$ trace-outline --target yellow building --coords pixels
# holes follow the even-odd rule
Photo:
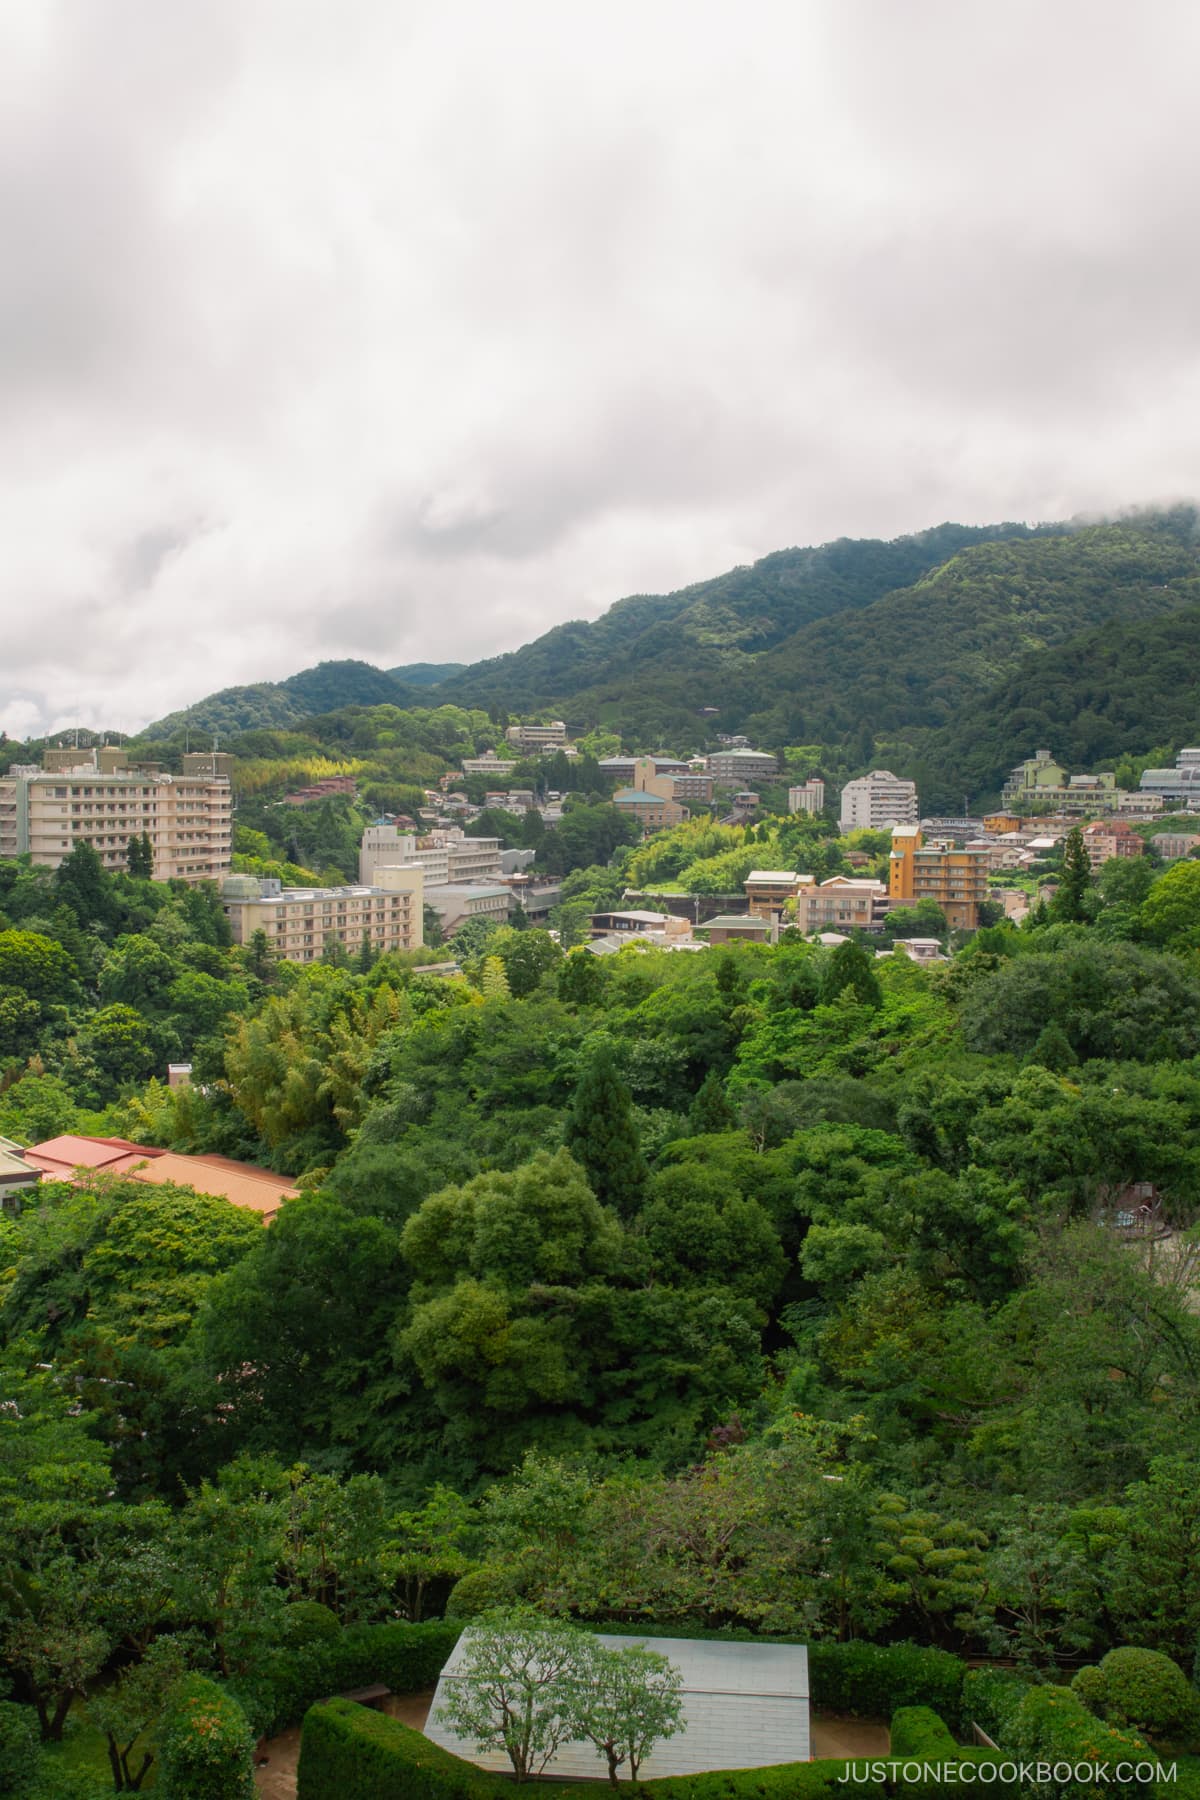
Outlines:
[[[893,828],[889,872],[889,897],[892,907],[912,905],[927,898],[937,902],[952,929],[976,929],[979,923],[979,905],[988,897],[987,880],[991,856],[987,849],[958,848],[950,841],[935,841],[926,845],[919,825],[903,825]]]
[[[231,757],[209,753],[186,756],[182,775],[165,774],[157,765],[131,762],[125,750],[108,748],[46,750],[43,766],[16,765],[0,781],[0,858],[28,854],[34,864],[56,869],[80,841],[89,841],[108,870],[125,869],[130,839],[148,836],[153,854],[153,877],[157,880],[180,879],[191,883],[221,879],[231,867],[232,818]]]
[[[982,822],[984,832],[990,835],[1003,835],[1020,831],[1027,821],[1013,812],[1003,811],[985,815]]]

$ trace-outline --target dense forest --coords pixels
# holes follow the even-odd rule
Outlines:
[[[800,940],[683,955],[636,947],[604,960],[530,930],[467,928],[457,978],[422,974],[417,956],[293,966],[230,944],[209,896],[103,872],[85,845],[56,872],[0,869],[1,1133],[26,1144],[67,1129],[256,1160],[296,1177],[302,1191],[269,1227],[215,1199],[116,1179],[46,1186],[20,1216],[0,1219],[4,1459],[0,1463],[0,1649],[21,1699],[37,1700],[49,1733],[72,1696],[152,1655],[227,1678],[262,1723],[275,1703],[254,1688],[282,1606],[319,1601],[346,1624],[452,1606],[458,1618],[512,1598],[564,1615],[935,1644],[1053,1672],[1129,1642],[1167,1653],[1190,1673],[1200,1637],[1200,1324],[1193,1299],[1200,1183],[1200,864],[1109,863],[1095,880],[1069,852],[1055,899],[1020,928],[986,928],[937,970],[850,940],[831,952]],[[195,1067],[190,1090],[163,1086],[163,1063],[184,1050]],[[1133,1188],[1153,1195],[1154,1231],[1130,1232]]]

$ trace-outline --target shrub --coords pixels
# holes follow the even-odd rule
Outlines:
[[[341,1633],[341,1626],[336,1614],[329,1608],[316,1601],[302,1600],[290,1604],[285,1608],[282,1621],[284,1642],[296,1647],[315,1643],[336,1641]]]
[[[964,1680],[962,1694],[962,1724],[977,1723],[994,1742],[1006,1748],[1006,1732],[1009,1721],[1034,1681],[1032,1677],[1017,1671],[988,1667],[968,1669]]]
[[[1005,1754],[1021,1759],[1052,1764],[1107,1764],[1112,1778],[1096,1784],[1073,1782],[1028,1785],[1029,1800],[1093,1800],[1094,1796],[1107,1796],[1107,1800],[1146,1800],[1154,1786],[1133,1779],[1118,1783],[1114,1770],[1119,1763],[1134,1765],[1154,1757],[1145,1739],[1117,1731],[1097,1719],[1070,1688],[1042,1685],[1030,1688],[1008,1723]]]
[[[1097,1716],[1118,1727],[1131,1727],[1147,1735],[1157,1744],[1190,1749],[1200,1730],[1200,1701],[1181,1670],[1168,1656],[1148,1649],[1125,1647],[1112,1650],[1097,1665],[1079,1670],[1071,1686],[1086,1707]]]
[[[30,1707],[0,1700],[0,1795],[11,1796],[13,1800],[22,1800],[32,1787],[39,1765],[39,1732],[36,1718]]]
[[[911,1758],[931,1761],[952,1760],[957,1757],[959,1746],[943,1720],[927,1706],[900,1707],[892,1717],[890,1735],[890,1753],[893,1758]]]
[[[517,1587],[511,1578],[502,1568],[483,1567],[471,1571],[461,1577],[450,1591],[445,1607],[446,1619],[462,1620],[473,1619],[484,1612],[513,1602],[517,1597]]]
[[[810,1684],[814,1707],[855,1715],[888,1718],[900,1708],[918,1706],[929,1707],[956,1730],[962,1723],[962,1693],[966,1668],[962,1660],[948,1652],[909,1644],[881,1645],[853,1642],[809,1645]]]
[[[891,1792],[908,1800],[931,1800],[949,1791],[996,1800],[1018,1800],[1018,1783],[995,1779],[996,1769],[1002,1759],[990,1750],[960,1746],[942,1719],[927,1706],[900,1708],[892,1718],[890,1740]],[[939,1781],[933,1772],[935,1766],[956,1764],[956,1773],[948,1782]],[[984,1764],[983,1779],[976,1779],[973,1764]],[[904,1764],[917,1765],[905,1779]]]
[[[246,1715],[231,1693],[206,1677],[192,1675],[178,1685],[164,1711],[156,1735],[159,1763],[159,1787],[170,1800],[254,1800],[255,1790],[252,1761],[252,1739]]]

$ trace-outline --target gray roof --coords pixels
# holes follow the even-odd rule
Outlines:
[[[684,1725],[677,1735],[660,1743],[642,1765],[641,1779],[725,1769],[753,1768],[808,1760],[810,1755],[808,1659],[805,1646],[605,1635],[597,1641],[615,1649],[640,1644],[669,1658],[681,1674]],[[466,1629],[442,1672],[424,1732],[432,1741],[486,1769],[507,1772],[510,1766],[504,1752],[474,1752],[474,1746],[458,1738],[438,1714],[449,1685],[461,1679],[471,1632]],[[590,1744],[564,1744],[547,1767],[547,1773],[566,1778],[603,1778],[606,1766]]]

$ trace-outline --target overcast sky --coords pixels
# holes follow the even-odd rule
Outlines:
[[[80,722],[129,729],[226,684],[283,677],[324,658],[475,660],[637,591],[664,591],[790,544],[899,533],[945,520],[1042,519],[1200,494],[1200,244],[1196,229],[1200,7],[1107,0],[759,0],[759,4],[604,0],[3,0],[0,16],[0,723],[13,735]]]

